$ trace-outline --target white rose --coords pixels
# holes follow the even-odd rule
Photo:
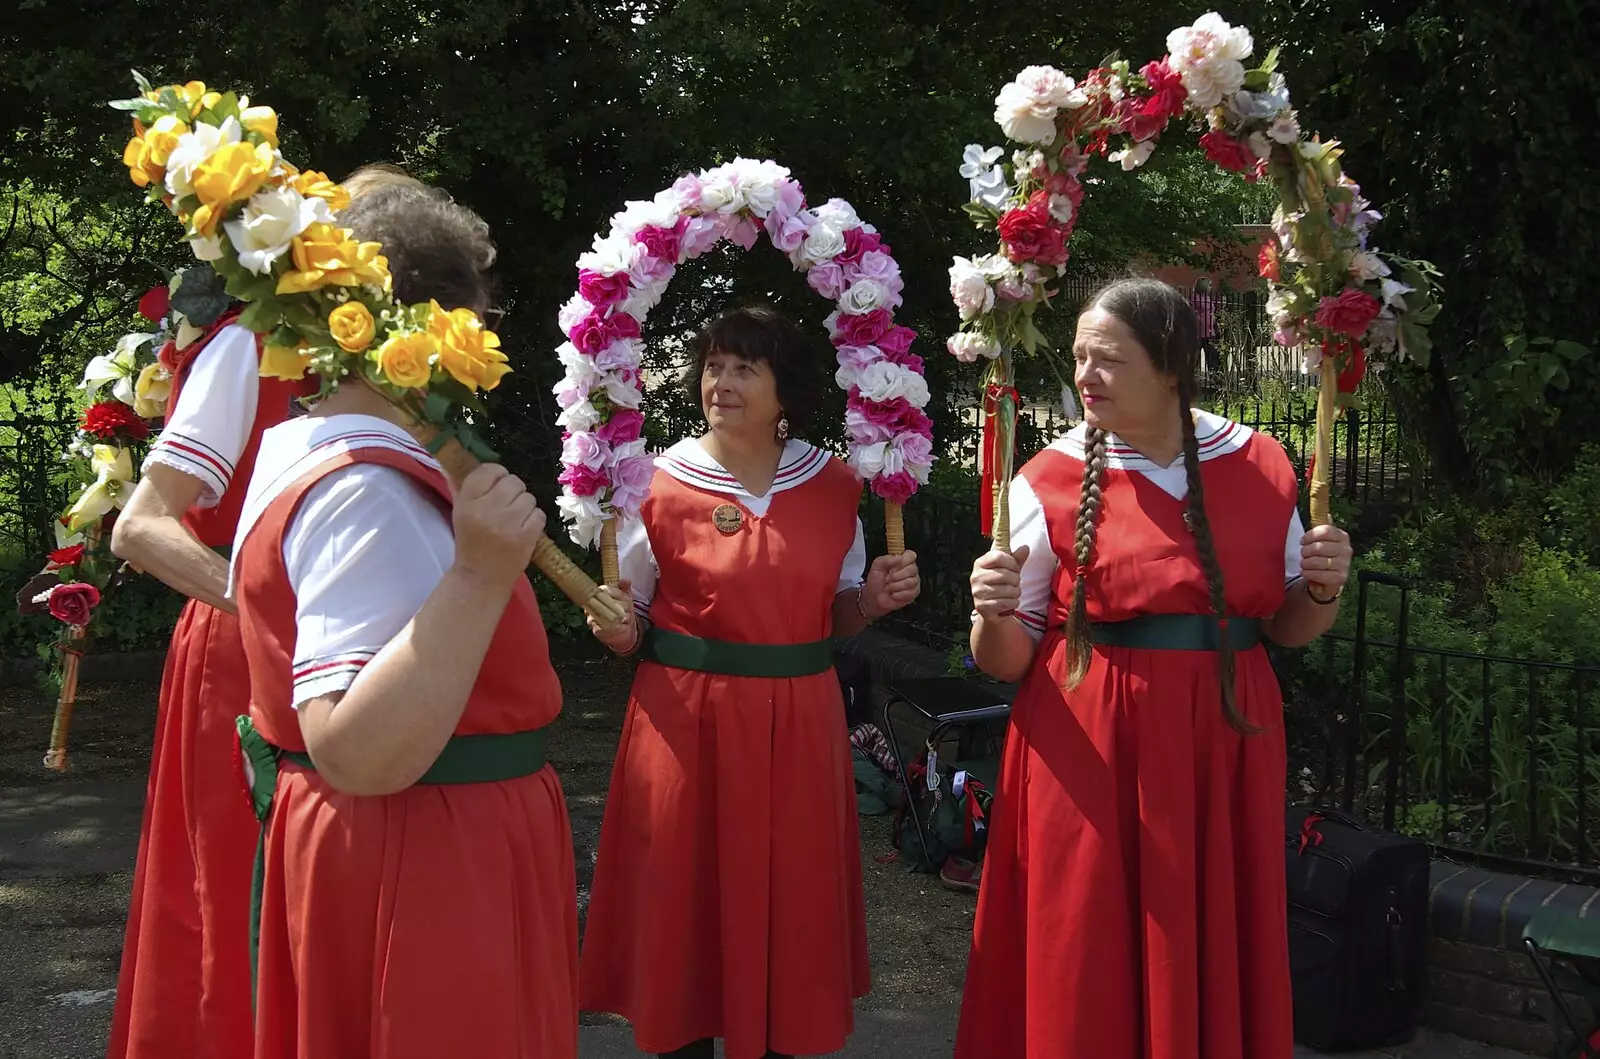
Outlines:
[[[873,279],[864,278],[859,280],[843,293],[839,301],[841,311],[852,314],[864,315],[880,308],[894,308],[894,297],[885,286]]]
[[[1250,132],[1246,139],[1246,143],[1256,157],[1264,161],[1271,158],[1273,143],[1266,134],[1260,131]]]
[[[1394,307],[1402,310],[1406,309],[1404,295],[1414,292],[1415,288],[1390,278],[1383,278],[1380,283],[1382,298],[1385,305]]]
[[[1362,281],[1367,281],[1389,276],[1391,271],[1389,267],[1374,251],[1364,250],[1356,253],[1352,256],[1350,268],[1351,274]]]
[[[779,196],[777,184],[789,176],[789,170],[770,161],[759,161],[737,157],[729,167],[734,171],[736,186],[740,188],[741,196],[754,214],[763,218],[776,206]]]
[[[1131,172],[1146,163],[1153,151],[1157,142],[1152,138],[1134,144],[1127,148],[1108,154],[1108,160],[1120,163],[1122,170]],[[1057,218],[1064,223],[1070,219],[1071,200],[1063,196],[1053,196],[1051,200],[1051,211],[1053,216],[1056,211],[1055,199],[1060,198],[1065,199],[1068,207],[1067,217]]]
[[[624,378],[619,374],[612,373],[606,377],[603,384],[604,391],[613,406],[636,409],[640,406],[642,399],[641,390],[635,382]]]
[[[923,407],[928,402],[929,392],[925,379],[919,374],[903,366],[885,360],[866,366],[860,373],[859,389],[863,397],[876,402],[885,402],[903,398],[916,407]]]
[[[570,342],[564,342],[557,349],[558,359],[565,369],[567,379],[587,389],[600,380],[601,374],[595,367],[594,359],[582,353]]]
[[[660,302],[668,285],[667,279],[635,286],[625,300],[619,303],[617,311],[634,317],[642,321]]]
[[[964,332],[951,336],[947,343],[947,350],[960,361],[964,363],[975,363],[980,357],[991,360],[998,357],[1001,351],[999,343],[992,338],[983,334]]]
[[[1232,27],[1214,11],[1201,16],[1193,25],[1172,31],[1166,40],[1172,68],[1178,72],[1188,93],[1190,106],[1198,110],[1210,110],[1241,89],[1245,72],[1241,61],[1253,52],[1253,41],[1247,29]]]
[[[820,220],[813,226],[808,233],[801,249],[802,258],[812,264],[831,260],[845,251],[845,241],[842,229],[834,227],[831,223],[825,223]]]
[[[862,478],[871,479],[883,474],[895,474],[904,469],[903,455],[890,442],[879,442],[852,448],[848,462]]]
[[[1017,142],[1048,145],[1054,141],[1056,134],[1056,118],[1059,110],[1066,106],[1076,86],[1072,79],[1053,67],[1045,66],[1031,66],[1024,69],[1015,80],[1004,87],[996,98],[995,120],[1010,139]]]
[[[194,236],[187,239],[197,260],[208,262],[221,260],[224,254],[224,245],[220,235],[211,236]]]
[[[563,492],[557,502],[561,516],[572,524],[568,530],[572,540],[581,547],[587,548],[592,547],[597,543],[604,520],[598,496],[582,497]]]
[[[600,415],[589,400],[582,400],[567,409],[558,417],[557,424],[572,432],[589,431],[600,422]]]
[[[1282,287],[1275,287],[1269,295],[1266,307],[1266,311],[1275,318],[1290,313],[1295,297],[1291,291]]]
[[[581,255],[576,264],[580,270],[587,270],[607,276],[626,271],[633,265],[638,255],[643,252],[643,248],[632,241],[631,236],[614,235],[606,238],[596,237],[591,250]]]
[[[643,228],[650,227],[671,228],[676,224],[679,212],[676,194],[669,190],[660,193],[651,201],[628,201],[622,210],[613,216],[611,223],[611,234],[632,237]]]
[[[1016,272],[1016,268],[1003,254],[993,253],[973,260],[972,264],[981,271],[986,278],[992,282],[1001,279]]]
[[[743,209],[745,204],[737,179],[737,174],[730,165],[724,165],[712,170],[705,174],[702,184],[701,195],[701,205],[704,210],[722,213],[734,213]]]
[[[563,334],[570,332],[576,324],[590,315],[594,310],[593,305],[583,298],[581,294],[574,294],[571,299],[560,308],[558,315],[558,324]]]
[[[841,233],[859,226],[865,227],[851,204],[845,200],[838,198],[833,198],[813,210],[819,224],[829,226]]]
[[[237,219],[224,223],[224,229],[237,254],[241,266],[258,275],[270,274],[276,260],[289,251],[291,240],[314,222],[332,223],[332,217],[324,199],[304,196],[290,186],[259,191],[251,197]]]
[[[194,171],[222,146],[241,141],[243,129],[235,119],[229,117],[220,127],[201,123],[179,138],[169,157],[166,170],[166,188],[177,200],[195,193],[192,181]]]
[[[949,271],[951,296],[964,322],[972,320],[991,310],[994,304],[995,295],[984,272],[972,261],[963,257],[956,257]]]

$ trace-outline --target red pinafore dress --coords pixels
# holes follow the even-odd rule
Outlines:
[[[173,634],[162,681],[153,751],[107,1059],[249,1059],[252,1036],[248,927],[249,887],[258,825],[230,762],[235,717],[249,707],[249,684],[238,618],[192,598],[184,606]],[[187,511],[183,523],[203,545],[214,548],[231,546],[263,431],[291,416],[294,401],[315,391],[314,381],[291,382],[261,378],[251,435],[236,468],[230,468],[216,455],[195,447],[192,458],[213,462],[230,483],[215,507]],[[180,353],[167,408],[176,408],[190,366],[203,347],[236,318],[231,312]]]
[[[993,815],[956,1048],[957,1059],[1289,1059],[1293,1050],[1283,845],[1286,767],[1281,694],[1263,645],[1236,653],[1236,704],[1263,734],[1240,736],[1222,716],[1215,653],[1096,645],[1088,675],[1076,690],[1065,692],[1065,629],[1076,573],[1073,542],[1083,460],[1055,447],[1040,453],[1021,472],[1042,505],[1056,564],[1046,633],[1013,709]],[[1112,467],[1103,472],[1103,509],[1087,584],[1090,621],[1112,623],[1149,614],[1212,614],[1196,544],[1182,519],[1188,502],[1175,499],[1141,474]],[[1285,597],[1285,535],[1297,499],[1294,472],[1277,442],[1256,433],[1240,449],[1202,463],[1205,497],[1231,616],[1264,618],[1277,612]]]
[[[551,767],[505,782],[416,785],[390,796],[352,796],[332,789],[317,773],[284,760],[280,767],[266,838],[257,991],[256,1056],[260,1059],[439,1059],[450,1056],[516,1059],[572,1059],[576,1054],[577,913],[570,825],[559,780]],[[440,472],[400,452],[372,446],[342,453],[317,466],[273,498],[247,534],[234,568],[252,675],[251,720],[273,746],[305,752],[292,698],[297,602],[283,562],[283,540],[307,491],[329,473],[359,461],[403,470],[448,512],[451,494]],[[523,578],[508,603],[455,733],[459,736],[524,732],[551,724],[561,709],[561,691],[532,586]]]

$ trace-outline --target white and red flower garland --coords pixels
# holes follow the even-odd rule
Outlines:
[[[850,462],[880,498],[903,504],[927,479],[933,460],[930,420],[924,410],[929,398],[922,359],[909,351],[916,332],[893,322],[903,287],[900,269],[874,227],[861,221],[850,204],[839,198],[808,208],[800,184],[775,162],[741,159],[684,177],[649,201],[630,202],[612,218],[610,231],[578,259],[579,291],[560,311],[560,326],[569,339],[557,351],[567,375],[555,388],[564,435],[561,511],[577,544],[592,546],[606,519],[637,514],[649,490],[654,464],[644,444],[640,365],[642,323],[661,298],[678,265],[728,240],[748,250],[764,231],[818,294],[837,304],[825,322],[838,355],[837,384],[846,391]]]
[[[1033,322],[1034,311],[1052,296],[1051,284],[1065,272],[1070,240],[1085,192],[1082,178],[1091,157],[1101,154],[1130,172],[1148,161],[1164,128],[1175,119],[1189,118],[1206,128],[1198,140],[1211,160],[1253,182],[1268,174],[1287,203],[1319,194],[1328,204],[1328,213],[1280,207],[1274,217],[1275,238],[1261,252],[1260,271],[1271,283],[1270,307],[1278,343],[1306,350],[1306,371],[1315,371],[1324,355],[1336,356],[1341,391],[1353,390],[1365,369],[1367,352],[1426,363],[1431,346],[1425,329],[1439,311],[1433,266],[1380,253],[1368,245],[1368,231],[1381,217],[1338,166],[1339,146],[1304,135],[1272,51],[1257,69],[1244,68],[1255,46],[1249,32],[1210,13],[1167,35],[1168,55],[1135,71],[1123,60],[1091,71],[1081,83],[1048,66],[1027,67],[996,98],[995,120],[1018,147],[1008,166],[1000,149],[969,145],[960,171],[970,182],[969,214],[1000,234],[999,252],[972,259],[958,257],[950,271],[951,293],[963,323],[946,348],[961,361],[993,360],[1014,347],[1033,352],[1046,344]]]

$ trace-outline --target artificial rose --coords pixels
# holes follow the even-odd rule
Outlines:
[[[143,138],[147,151],[147,158],[150,165],[164,170],[180,140],[189,130],[188,126],[177,118],[170,115],[162,115],[145,133]]]
[[[670,190],[659,193],[651,200],[636,200],[625,203],[624,208],[611,218],[611,235],[636,239],[637,233],[647,228],[671,229],[679,220],[680,210],[675,196]]]
[[[682,258],[686,260],[693,259],[716,245],[723,238],[723,229],[710,217],[702,216],[691,218],[685,230],[682,246]]]
[[[1382,304],[1378,299],[1356,288],[1348,288],[1336,296],[1325,296],[1319,303],[1314,319],[1318,326],[1335,333],[1357,338],[1363,335],[1381,310]]]
[[[1065,230],[1050,217],[1049,193],[1042,189],[1034,192],[1026,206],[1008,211],[1001,218],[997,227],[1005,249],[1006,257],[1013,262],[1035,261],[1043,264],[1058,265],[1065,263],[1067,256]]]
[[[641,436],[645,420],[642,412],[632,408],[618,408],[613,410],[608,419],[595,428],[594,435],[604,443],[614,448],[620,445],[637,440]]]
[[[613,273],[608,275],[585,269],[580,271],[579,280],[579,292],[583,299],[599,310],[608,308],[627,297],[630,290],[629,278],[626,272]]]
[[[929,398],[927,383],[923,377],[905,367],[886,361],[867,366],[861,373],[858,388],[862,398],[868,401],[883,403],[903,399],[918,407],[925,406]]]
[[[624,408],[637,409],[642,401],[642,390],[640,377],[636,371],[613,372],[604,378],[603,387],[607,398],[614,408]]]
[[[687,218],[679,218],[672,227],[648,226],[639,229],[635,236],[635,241],[645,248],[646,253],[651,257],[677,264],[681,259],[682,238],[687,226]]]
[[[557,419],[557,425],[571,431],[592,430],[600,421],[600,414],[594,407],[591,401],[586,398],[567,407]]]
[[[881,475],[872,480],[872,492],[880,498],[893,503],[904,505],[916,492],[919,484],[914,476],[907,471],[903,470],[897,473]]]
[[[841,265],[854,265],[860,262],[863,255],[869,252],[880,251],[892,254],[892,249],[884,245],[881,237],[878,233],[869,231],[863,227],[856,227],[844,231],[845,250],[837,258]]]
[[[618,459],[611,471],[612,483],[611,503],[615,509],[629,516],[637,516],[644,501],[648,496],[654,473],[654,460],[642,451],[642,442],[640,454]]]
[[[600,352],[619,338],[637,338],[641,334],[637,318],[619,312],[605,317],[600,310],[595,310],[574,325],[568,333],[568,337],[579,351],[592,356]]]
[[[84,434],[101,441],[126,440],[142,440],[148,436],[149,426],[130,406],[119,401],[106,401],[90,405],[84,410],[80,428]]]
[[[170,292],[167,286],[159,285],[147,291],[138,302],[137,311],[148,321],[159,324],[170,312]]]
[[[341,184],[333,181],[323,172],[312,170],[306,170],[296,175],[289,184],[304,197],[320,199],[324,202],[329,210],[336,212],[347,208],[350,203],[350,196]]]
[[[1258,275],[1273,282],[1281,282],[1281,262],[1278,242],[1275,238],[1263,242],[1258,253]]]
[[[580,255],[577,264],[580,271],[588,271],[603,275],[612,275],[619,272],[626,272],[644,250],[629,237],[602,238],[597,236],[590,251]]]
[[[100,591],[94,586],[86,583],[68,583],[55,588],[49,593],[48,604],[51,615],[60,621],[71,626],[83,627],[88,624],[93,610],[101,601]]]
[[[845,251],[845,238],[842,231],[830,225],[818,222],[809,230],[800,251],[805,260],[816,263],[831,261]]]
[[[611,456],[609,447],[598,439],[595,434],[588,432],[570,432],[564,439],[561,455],[561,463],[567,467],[583,467],[593,470],[603,469],[608,466]]]
[[[263,138],[268,146],[275,148],[278,146],[278,116],[272,108],[267,106],[245,107],[240,116],[241,123],[247,131],[255,133]]]
[[[403,389],[419,389],[428,385],[432,375],[432,359],[440,349],[436,336],[428,332],[410,332],[390,335],[372,355],[372,359],[388,382]],[[472,382],[463,382],[470,387]]]
[[[635,370],[639,367],[643,345],[642,340],[635,338],[620,338],[613,341],[593,357],[590,362],[598,373],[603,373],[624,370]]]
[[[224,254],[223,236],[217,235],[208,236],[194,235],[187,239],[197,260],[204,262],[209,262],[221,260]]]
[[[925,434],[913,432],[897,435],[892,443],[899,451],[906,467],[914,473],[923,484],[927,480],[926,475],[933,462],[933,450],[931,437]]]
[[[592,497],[612,485],[607,470],[580,466],[565,468],[558,478],[558,482],[571,494],[581,497]]]
[[[1016,79],[1004,87],[996,98],[994,119],[1010,139],[1017,142],[1047,145],[1054,141],[1056,134],[1056,118],[1059,110],[1075,101],[1075,82],[1060,71],[1050,66],[1029,66],[1019,73]]]
[[[347,230],[328,223],[318,222],[310,225],[291,242],[293,269],[281,275],[276,288],[276,294],[304,293],[327,286],[350,286],[369,285],[388,290],[391,284],[386,258],[382,255],[380,243],[372,242],[356,242]]]
[[[824,261],[810,268],[806,275],[807,285],[819,295],[830,300],[838,300],[846,289],[844,270],[836,261]]]
[[[998,357],[1002,349],[999,343],[990,336],[969,332],[963,332],[950,337],[947,342],[947,350],[960,361],[964,363],[975,363],[980,357],[992,360]]]
[[[298,381],[302,379],[311,362],[306,343],[302,342],[296,347],[268,343],[264,345],[259,366],[259,375],[266,378],[272,378],[288,381]]]
[[[932,424],[927,415],[908,401],[903,399],[889,402],[875,402],[865,398],[857,391],[848,396],[846,404],[846,428],[852,438],[863,441],[886,441],[901,433],[931,434]]]
[[[904,469],[900,453],[887,441],[880,441],[854,447],[849,456],[849,463],[861,477],[869,481],[886,472],[895,473]]]
[[[328,323],[331,335],[340,348],[349,353],[359,353],[369,347],[375,335],[375,321],[369,309],[359,301],[351,300],[337,307],[329,314]]]
[[[75,566],[82,562],[85,552],[86,546],[81,543],[51,551],[48,558],[50,569],[57,569]]]
[[[892,294],[898,295],[904,290],[904,281],[899,267],[886,248],[864,252],[860,259],[845,271],[846,279],[852,284],[863,279],[869,279],[879,283]]]
[[[950,293],[963,322],[970,321],[990,311],[994,306],[995,294],[984,271],[972,260],[958,256],[949,270]]]
[[[916,336],[916,331],[910,328],[895,324],[877,338],[876,343],[884,352],[886,356],[892,359],[906,356]]]
[[[781,207],[766,215],[764,226],[773,245],[786,254],[794,255],[803,245],[812,225],[812,217],[801,208],[789,213]]]
[[[458,308],[445,313],[436,302],[430,302],[429,332],[437,342],[440,366],[459,382],[471,389],[493,390],[510,370],[507,358],[499,349],[499,337],[484,326],[480,318],[470,309]]]
[[[236,203],[249,199],[265,182],[272,172],[277,160],[275,150],[267,145],[236,142],[221,147],[195,169],[192,179],[194,190],[201,203],[191,220],[194,230],[203,235],[213,235],[227,209]]]
[[[1181,74],[1172,68],[1169,55],[1161,60],[1148,63],[1139,70],[1149,86],[1151,94],[1148,98],[1147,113],[1159,114],[1166,118],[1178,116],[1182,111],[1188,94],[1183,82]]]
[[[229,118],[219,126],[202,123],[196,125],[180,137],[167,161],[164,183],[167,190],[176,201],[195,193],[193,178],[198,168],[223,146],[241,142],[243,129],[235,119]]]
[[[253,195],[237,219],[224,223],[224,229],[237,254],[241,266],[258,275],[269,274],[278,259],[289,251],[293,239],[315,221],[329,222],[333,219],[325,202],[318,198],[306,198],[289,186],[263,190]]]
[[[751,217],[740,217],[728,232],[727,238],[736,245],[747,250],[753,248],[760,235],[761,229],[759,221]]]
[[[598,500],[592,496],[578,496],[565,492],[556,502],[563,518],[571,523],[569,534],[572,540],[581,547],[592,547],[598,540],[605,519]]]
[[[1209,159],[1224,169],[1247,174],[1247,180],[1257,167],[1258,157],[1248,146],[1220,131],[1212,130],[1201,136],[1199,141]]]
[[[1245,73],[1242,61],[1253,52],[1253,41],[1247,29],[1231,27],[1215,11],[1201,16],[1192,26],[1180,28],[1169,33],[1167,41],[1169,67],[1180,75],[1191,104],[1198,110],[1205,111],[1218,106],[1224,97],[1233,95],[1242,87]]]
[[[873,279],[861,279],[844,292],[839,301],[841,310],[851,314],[865,314],[881,309],[893,309],[901,304],[902,299]]]
[[[825,322],[836,345],[843,344],[862,346],[875,344],[893,327],[891,314],[885,309],[878,309],[863,315],[856,315],[839,312],[830,315]]]
[[[146,419],[155,418],[163,414],[171,391],[172,377],[160,363],[153,363],[143,366],[134,384],[135,398],[133,408],[138,415]]]
[[[136,136],[128,141],[122,156],[122,162],[129,172],[130,178],[135,185],[141,188],[160,183],[164,179],[165,171],[161,166],[154,163],[151,159],[148,145],[142,137]]]
[[[575,326],[581,321],[593,314],[595,307],[579,294],[574,294],[560,309],[558,313],[558,325],[562,333],[569,335]]]

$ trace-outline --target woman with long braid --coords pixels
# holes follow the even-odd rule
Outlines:
[[[1013,552],[990,551],[974,566],[972,651],[980,668],[1002,680],[1024,682],[1013,711],[981,890],[956,1052],[957,1059],[1288,1059],[1293,1049],[1282,844],[1286,767],[1281,694],[1261,640],[1302,646],[1331,628],[1352,555],[1346,533],[1330,525],[1302,530],[1294,470],[1275,440],[1191,407],[1200,341],[1194,313],[1180,292],[1153,279],[1116,281],[1089,300],[1079,320],[1073,349],[1086,422],[1031,460],[1010,487]]]

